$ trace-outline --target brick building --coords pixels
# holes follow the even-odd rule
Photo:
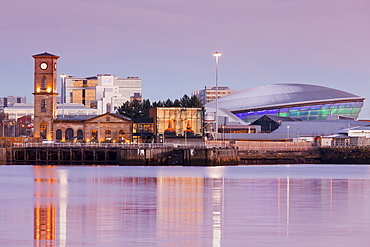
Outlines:
[[[68,118],[57,118],[57,77],[57,62],[58,56],[48,53],[33,55],[35,63],[34,82],[34,137],[51,140],[69,141],[106,142],[131,142],[132,138],[132,120],[124,116],[111,113],[107,113],[93,117],[84,115],[68,116]]]

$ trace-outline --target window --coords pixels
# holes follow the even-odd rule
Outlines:
[[[60,129],[56,130],[56,140],[62,140],[62,131],[63,130]]]
[[[83,131],[82,130],[78,130],[77,133],[77,140],[83,140],[84,139],[83,136]]]
[[[46,79],[44,76],[42,79],[41,85],[41,89],[45,90],[46,88]]]
[[[72,140],[74,136],[74,132],[73,129],[69,128],[67,130],[66,128],[65,135],[65,139],[68,140]]]
[[[105,133],[105,139],[107,140],[111,140],[111,131],[110,130],[106,130]]]
[[[46,123],[44,122],[43,121],[40,125],[40,137],[44,139],[46,139],[47,127]]]
[[[125,132],[122,130],[120,130],[118,136],[119,141],[123,142],[124,140],[125,142]]]
[[[46,112],[46,100],[44,99],[42,100],[41,101],[41,112]]]
[[[92,130],[92,135],[91,139],[93,140],[97,140],[98,138],[98,131],[96,130]]]

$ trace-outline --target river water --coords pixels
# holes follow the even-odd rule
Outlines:
[[[24,166],[0,166],[0,246],[185,246],[351,246],[370,246],[370,165],[297,165],[201,167],[65,166]]]

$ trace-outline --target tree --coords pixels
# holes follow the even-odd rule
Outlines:
[[[137,100],[127,101],[118,108],[118,113],[126,116],[130,118],[146,118],[149,109],[157,107],[195,107],[200,108],[204,106],[202,104],[196,96],[189,97],[186,93],[182,98],[172,101],[169,97],[166,101],[160,101],[151,103],[149,99],[143,99],[141,102]]]

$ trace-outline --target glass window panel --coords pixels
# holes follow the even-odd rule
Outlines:
[[[352,111],[352,113],[360,113],[361,109],[359,108],[353,108]]]
[[[351,113],[351,109],[345,109],[347,108],[343,109],[338,109],[338,114],[347,114]]]
[[[280,110],[280,114],[282,112],[288,112],[289,109],[287,108],[281,108]]]
[[[313,105],[315,106],[311,106],[311,110],[319,110],[320,108],[320,106],[318,105]]]
[[[274,114],[278,113],[278,109],[273,109],[271,110],[267,110],[267,113],[270,114]]]
[[[300,116],[303,116],[308,115],[308,111],[302,111],[304,112],[300,112]]]
[[[321,114],[325,115],[329,115],[330,114],[330,110],[321,110]]]
[[[280,112],[279,115],[279,116],[286,117],[288,116],[288,113],[284,113]]]

